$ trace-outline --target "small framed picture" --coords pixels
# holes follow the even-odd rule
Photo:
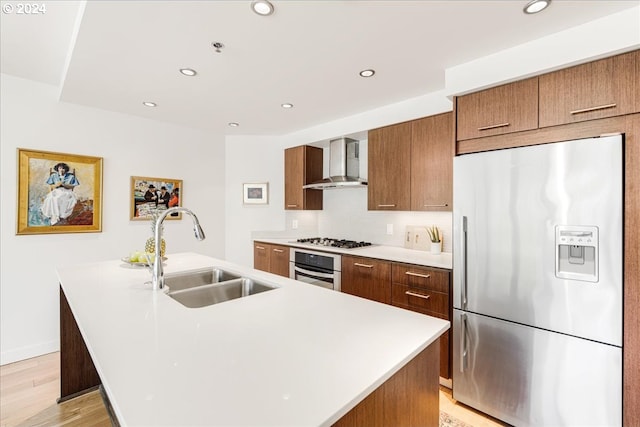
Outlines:
[[[243,204],[268,204],[268,183],[244,183],[243,186]]]
[[[130,220],[151,220],[153,212],[161,211],[173,207],[178,207],[182,206],[183,191],[183,184],[182,180],[177,179],[146,177],[140,176],[132,176],[130,183]],[[182,219],[182,213],[174,212],[165,219],[174,220]]]

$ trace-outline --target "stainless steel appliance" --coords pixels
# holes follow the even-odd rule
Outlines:
[[[306,249],[296,248],[290,248],[290,278],[315,285],[338,291],[341,291],[341,255],[332,253],[311,251]]]
[[[516,426],[613,426],[622,424],[623,165],[623,137],[611,136],[458,156],[454,161],[454,206],[453,213],[454,253],[453,398]]]
[[[330,161],[329,164],[329,178],[303,186],[303,189],[312,189],[321,190],[345,187],[351,188],[356,187],[366,188],[367,181],[359,177],[359,141],[348,138],[340,138],[330,141],[329,152]]]
[[[326,238],[312,237],[314,238],[301,238],[296,240],[297,243],[302,243],[310,245],[327,247],[331,247],[343,249],[350,249],[369,246],[373,245],[369,242],[348,240],[344,239]]]

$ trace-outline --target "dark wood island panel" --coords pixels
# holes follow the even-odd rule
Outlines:
[[[95,367],[62,288],[60,286],[60,396],[58,403],[68,400],[86,392],[94,390],[102,383]]]

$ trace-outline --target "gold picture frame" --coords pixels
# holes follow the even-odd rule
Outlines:
[[[130,220],[152,220],[151,212],[155,210],[164,210],[170,207],[178,206],[182,206],[183,194],[183,181],[178,179],[137,176],[131,176],[130,185]],[[182,219],[182,212],[177,212],[166,217],[167,220],[178,220]]]
[[[103,158],[90,156],[17,148],[18,166],[17,221],[16,235],[102,232],[102,170]]]

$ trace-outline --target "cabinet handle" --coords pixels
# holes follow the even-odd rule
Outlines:
[[[428,274],[423,274],[415,273],[408,271],[406,271],[405,274],[410,276],[414,276],[424,278],[430,278],[430,275]]]
[[[486,126],[477,128],[478,131],[488,130],[497,128],[510,126],[510,124],[511,123],[507,122],[505,123],[504,123],[493,125]]]
[[[290,207],[296,207],[299,205],[295,204],[288,204],[285,206]]]
[[[614,108],[618,105],[615,103],[611,103],[613,104],[609,104],[593,107],[581,109],[571,111],[570,114],[573,115],[582,113],[595,111],[603,109],[612,108]]]
[[[254,248],[261,250],[265,250],[265,248],[261,246],[257,246]]]
[[[378,204],[378,207],[394,207],[397,205],[395,204]]]
[[[278,253],[282,253],[285,251],[281,249],[273,249],[273,251]]]
[[[362,264],[360,263],[355,262],[354,265],[355,266],[369,268],[373,268],[373,265]]]
[[[430,295],[425,295],[416,293],[409,291],[405,291],[405,294],[411,296],[418,297],[424,299],[429,299],[430,297]]]
[[[442,204],[424,204],[423,207],[445,207],[450,206],[446,203]]]

